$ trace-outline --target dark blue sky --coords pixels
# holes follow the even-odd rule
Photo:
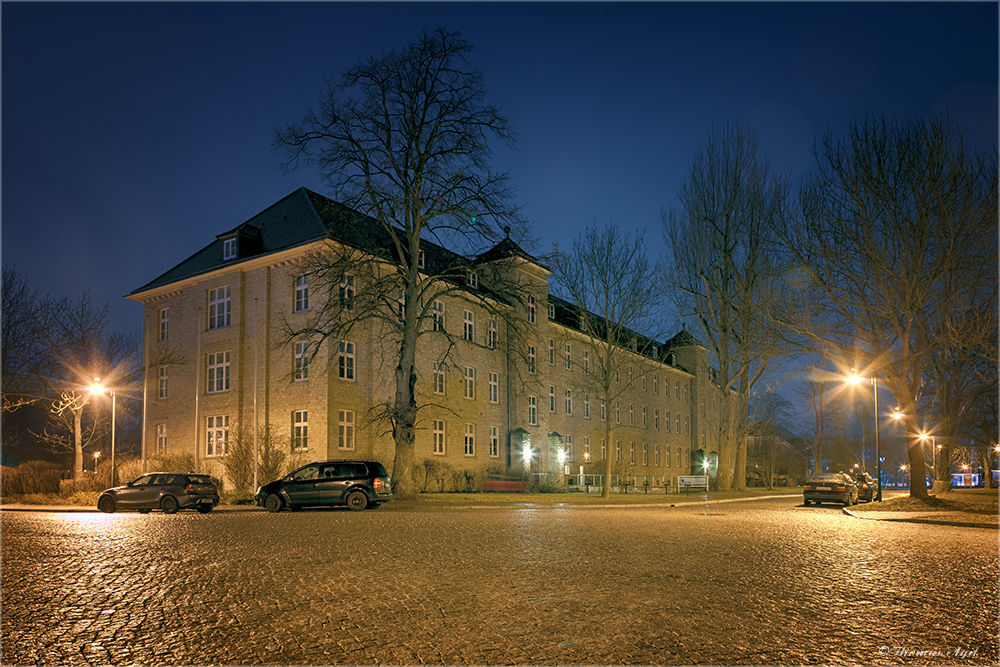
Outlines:
[[[271,146],[273,128],[300,118],[324,88],[324,80],[371,54],[405,45],[428,26],[461,31],[478,49],[472,61],[483,70],[491,99],[501,106],[520,134],[517,150],[498,152],[496,166],[511,170],[523,211],[547,250],[554,241],[567,246],[582,227],[596,220],[646,228],[653,249],[660,249],[660,211],[674,204],[690,161],[713,123],[742,122],[754,127],[773,166],[798,178],[810,167],[812,142],[827,128],[841,134],[854,117],[880,113],[909,118],[947,111],[980,151],[997,146],[998,3],[587,3],[415,3],[2,3],[2,260],[17,267],[43,295],[74,296],[87,287],[97,302],[111,301],[114,327],[130,330],[141,318],[141,307],[121,298],[301,185],[324,192],[318,177],[305,170],[282,175]]]

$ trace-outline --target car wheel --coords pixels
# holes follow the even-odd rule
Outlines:
[[[810,506],[812,505],[812,501],[808,500],[804,500],[804,506]]]
[[[356,511],[361,511],[367,508],[369,503],[367,495],[361,491],[353,491],[347,497],[347,504],[350,509]]]
[[[178,501],[172,496],[166,496],[161,500],[160,509],[166,514],[172,514],[178,512]]]
[[[212,511],[213,507],[212,505],[197,505],[197,511],[202,514],[207,514]]]
[[[114,499],[110,496],[102,496],[99,500],[98,505],[98,509],[102,512],[107,513],[111,513],[115,512],[116,507]]]
[[[266,497],[264,505],[267,511],[273,513],[277,513],[282,509],[283,503],[281,497],[276,494],[270,494]]]

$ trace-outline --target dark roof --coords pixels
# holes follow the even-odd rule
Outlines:
[[[490,249],[476,257],[478,262],[487,262],[512,257],[519,257],[548,270],[548,267],[543,265],[535,258],[522,249],[522,248],[507,236]]]
[[[674,348],[692,346],[698,346],[703,347],[705,346],[685,329],[679,332],[673,337],[667,341],[667,347]]]

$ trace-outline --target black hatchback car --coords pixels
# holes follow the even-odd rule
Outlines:
[[[190,473],[152,472],[143,475],[123,486],[116,487],[103,491],[99,497],[97,505],[100,511],[108,513],[121,509],[137,510],[141,513],[147,513],[155,509],[161,510],[166,514],[171,514],[183,509],[194,509],[203,514],[210,512],[219,502],[218,489],[209,475]]]
[[[262,486],[257,491],[255,497],[257,505],[265,507],[269,512],[278,512],[285,508],[293,510],[313,506],[333,506],[344,505],[356,511],[377,507],[392,498],[390,477],[382,463],[370,461],[327,461],[307,464],[293,471],[284,477]]]

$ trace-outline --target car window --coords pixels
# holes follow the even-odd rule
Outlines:
[[[164,486],[171,484],[173,476],[169,475],[157,475],[152,479],[151,485]]]
[[[340,464],[329,464],[323,467],[322,477],[326,479],[339,479],[342,477],[341,472],[341,468]]]
[[[144,475],[132,481],[129,485],[132,486],[146,486],[150,484],[153,478],[153,475]]]
[[[318,479],[319,473],[319,466],[315,465],[311,465],[294,472],[290,475],[290,479],[294,481],[298,480],[298,481]]]
[[[384,466],[381,463],[376,462],[368,464],[373,470],[373,475],[382,477],[389,476]]]
[[[209,475],[188,475],[187,478],[189,483],[194,484],[204,484],[206,485],[214,483]]]

